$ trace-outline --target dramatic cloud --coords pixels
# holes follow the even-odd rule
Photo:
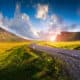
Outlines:
[[[59,34],[63,31],[77,32],[79,32],[80,30],[80,25],[76,25],[76,24],[69,25],[65,24],[64,20],[57,16],[58,15],[53,14],[53,15],[48,16],[45,22],[42,22],[47,25],[47,27],[46,25],[47,30],[42,30],[39,32],[38,33],[41,39],[45,40],[49,40],[47,41],[51,40],[55,40],[58,34]]]
[[[40,38],[44,39],[44,40],[49,40],[53,38],[53,39],[56,38],[57,35],[60,34],[61,31],[64,31],[67,30],[67,28],[66,25],[64,23],[64,21],[60,18],[54,14],[48,17],[47,17],[47,19],[46,19],[46,24],[48,25],[46,27],[47,27],[47,30],[44,31],[41,31],[39,33]],[[46,37],[45,37],[46,36]],[[45,39],[44,38],[45,38]]]
[[[24,13],[21,14],[20,11],[20,9],[18,5],[17,4],[16,9],[14,15],[15,16],[11,19],[6,18],[8,17],[4,18],[1,13],[0,16],[0,27],[2,27],[6,29],[15,34],[25,38],[28,39],[37,39],[38,37],[37,32],[34,32],[34,29],[31,24],[30,19],[28,15]],[[2,26],[1,25],[2,23]]]
[[[54,32],[57,31],[57,33],[63,31],[67,31],[68,29],[68,25],[65,24],[64,20],[59,17],[58,16],[53,14],[52,16],[51,14],[50,20],[48,22],[50,28],[49,29],[49,30],[53,30]]]
[[[43,28],[38,31],[35,29],[34,29],[30,20],[30,18],[26,13],[22,13],[21,14],[19,5],[16,5],[16,9],[14,13],[14,17],[10,19],[11,18],[3,17],[2,13],[0,13],[0,27],[1,27],[9,31],[10,32],[11,32],[17,35],[26,39],[35,39],[39,40],[37,39],[43,40],[47,40],[47,41],[51,40],[55,40],[56,36],[62,32],[63,31],[73,31],[75,32],[80,31],[80,25],[76,25],[76,24],[69,25],[65,24],[64,20],[55,14],[49,15],[48,14],[48,5],[42,5],[38,4],[37,9],[36,18],[39,19],[40,19],[40,25],[44,27],[44,31]],[[35,26],[38,27],[40,26]],[[37,22],[36,23],[37,25]]]
[[[48,12],[48,5],[42,5],[38,4],[37,9],[37,11],[36,18],[45,20],[47,16]]]

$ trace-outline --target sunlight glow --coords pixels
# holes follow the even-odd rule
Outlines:
[[[51,36],[50,39],[50,41],[55,41],[56,40],[56,36]]]

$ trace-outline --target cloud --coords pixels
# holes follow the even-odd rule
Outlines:
[[[37,39],[38,37],[37,32],[34,32],[34,29],[32,25],[31,24],[29,16],[25,13],[20,13],[20,9],[18,5],[17,5],[14,15],[14,17],[10,19],[6,17],[4,18],[2,14],[0,16],[0,25],[3,25],[1,26],[0,27],[1,27],[9,31],[10,32],[11,32],[21,37],[28,39]],[[35,35],[35,33],[36,33],[36,34]]]
[[[73,31],[75,32],[80,31],[80,25],[73,24],[69,26],[66,24],[65,24],[64,20],[55,14],[49,15],[48,14],[48,5],[42,5],[38,4],[37,9],[36,18],[39,19],[40,19],[40,21],[41,25],[45,27],[44,30],[37,31],[36,28],[35,30],[31,22],[30,18],[26,13],[22,13],[20,12],[20,8],[18,4],[16,7],[16,9],[14,13],[14,17],[10,19],[11,18],[6,17],[5,18],[1,12],[0,15],[0,27],[1,27],[9,31],[10,32],[11,32],[17,35],[26,39],[35,39],[46,40],[50,40],[51,36],[52,37],[56,38],[57,35],[61,33],[59,32],[66,31]]]
[[[0,15],[0,24],[3,24],[3,16],[1,12]]]
[[[65,23],[63,19],[58,16],[54,14],[50,16],[50,20],[48,21],[49,27],[49,31],[53,31],[56,32],[57,30],[57,33],[63,31],[67,31],[68,29],[68,27]]]
[[[70,24],[72,25],[65,24],[64,20],[55,14],[51,14],[53,15],[48,15],[48,16],[45,22],[42,21],[42,23],[46,24],[47,26],[46,25],[45,30],[40,30],[42,31],[38,32],[39,35],[42,40],[47,40],[48,41],[53,38],[54,39],[55,38],[56,40],[57,35],[61,33],[63,31],[77,32],[80,32],[80,25],[74,24]],[[46,28],[47,28],[47,29],[46,30]]]
[[[48,40],[48,41],[53,38],[56,38],[58,34],[59,34],[63,31],[67,31],[74,30],[72,31],[78,30],[76,31],[80,30],[77,28],[80,28],[76,26],[78,25],[71,24],[73,25],[69,26],[66,24],[65,23],[63,19],[62,19],[58,16],[54,14],[51,15],[47,18],[45,23],[43,24],[47,24],[46,28],[47,26],[47,30],[42,31],[44,30],[42,30],[38,33],[41,39],[44,40]]]
[[[37,9],[36,17],[37,19],[41,19],[45,20],[47,16],[48,12],[48,5],[44,5],[38,4]]]
[[[72,24],[68,30],[68,31],[73,32],[80,32],[80,25],[74,24]]]

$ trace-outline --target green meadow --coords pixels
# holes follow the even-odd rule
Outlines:
[[[68,73],[66,71],[66,64],[62,61],[60,60],[58,56],[56,57],[52,57],[46,53],[41,51],[34,50],[29,47],[29,44],[33,43],[31,42],[12,42],[14,43],[10,42],[11,43],[4,42],[6,43],[0,43],[0,80],[72,80]],[[34,42],[39,45],[46,46],[61,48],[70,49],[77,49],[79,50],[80,43],[79,41],[77,42],[57,42],[59,43],[55,42],[56,43],[52,42]]]

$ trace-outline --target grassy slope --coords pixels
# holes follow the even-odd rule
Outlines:
[[[4,53],[3,50],[1,54],[0,52],[0,80],[54,80],[52,79],[57,80],[71,80],[67,72],[66,71],[65,65],[64,64],[66,63],[64,63],[58,58],[55,57],[53,58],[45,53],[43,52],[38,51],[30,49],[28,46],[29,45],[24,45],[28,43],[3,43],[4,44],[0,44],[0,48],[2,49],[4,48]],[[3,47],[1,47],[2,45]]]
[[[13,34],[2,28],[0,28],[0,42],[10,42],[14,41],[12,42],[16,41],[18,42],[21,41],[26,41],[26,40],[20,37],[15,35],[16,34]]]

